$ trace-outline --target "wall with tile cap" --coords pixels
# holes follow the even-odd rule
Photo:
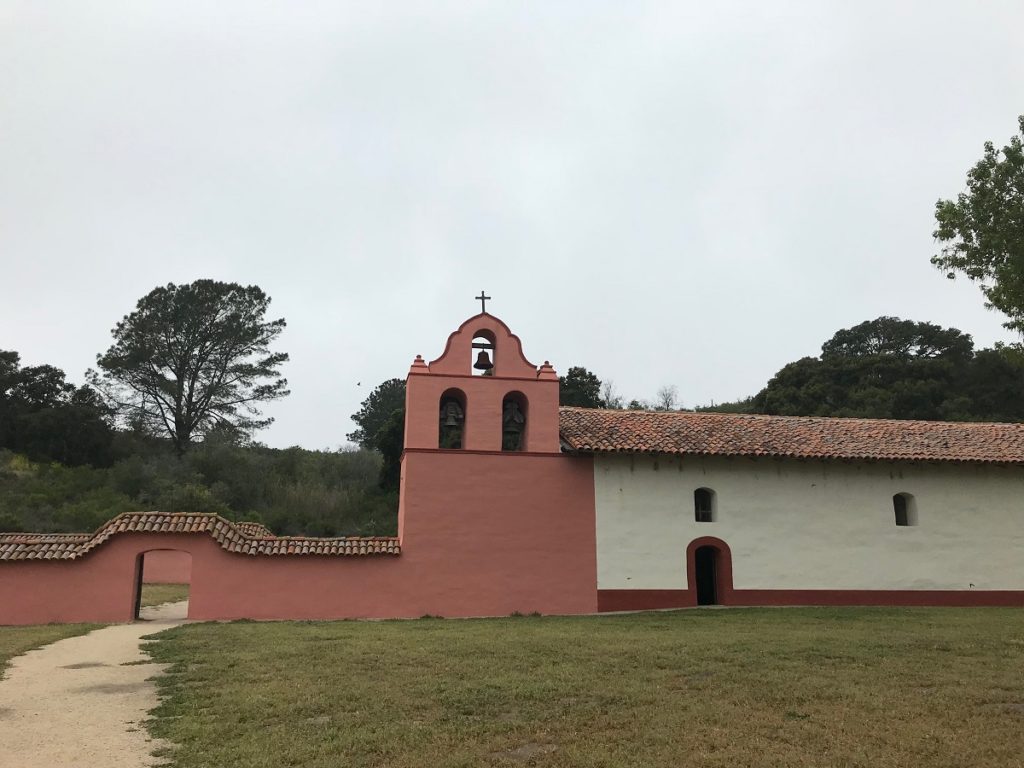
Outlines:
[[[163,516],[161,525],[189,529],[195,532],[123,531],[111,534],[80,557],[8,560],[0,563],[0,624],[34,624],[56,622],[125,622],[133,619],[140,559],[191,558],[189,577],[190,586],[189,619],[318,619],[504,615],[514,612],[583,613],[597,610],[593,478],[590,458],[562,456],[465,452],[409,451],[403,461],[404,493],[402,554],[300,554],[307,546],[328,540],[279,539],[266,541],[279,554],[246,554],[226,549],[211,531],[208,516],[193,516],[188,525],[178,525],[175,516]],[[213,518],[219,537],[234,536],[229,525]],[[294,548],[295,554],[281,553],[281,544]]]

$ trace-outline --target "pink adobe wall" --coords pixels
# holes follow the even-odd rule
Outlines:
[[[418,576],[433,583],[429,613],[444,615],[505,615],[514,611],[564,614],[596,612],[597,606],[593,463],[589,457],[450,451],[407,451],[403,461],[403,479],[408,493],[399,514],[404,526],[403,555]]]
[[[173,548],[188,552],[208,553],[207,544],[225,554],[207,534],[118,534],[79,560],[15,561],[0,564],[0,624],[26,624],[88,622],[123,622],[133,620],[137,586],[139,556],[148,550]],[[199,572],[211,573],[210,558],[206,557],[201,568],[196,562],[193,577]]]
[[[224,554],[215,559],[215,586],[206,585],[195,549],[190,610],[191,618],[316,619],[418,617],[428,614],[451,617],[506,615],[515,611],[554,614],[589,613],[597,611],[596,562],[592,461],[573,457],[409,451],[403,461],[404,495],[402,555],[395,557],[249,557]]]
[[[143,583],[180,584],[189,582],[191,577],[191,556],[186,552],[171,550],[156,550],[146,553],[144,558]]]
[[[516,611],[561,614],[597,611],[596,567],[592,462],[586,458],[545,455],[410,451],[402,463],[406,484],[403,553],[396,557],[245,556],[226,552],[207,534],[121,533],[76,561],[17,561],[0,563],[0,624],[34,624],[54,622],[126,622],[134,618],[137,558],[146,551],[173,549],[191,554],[190,619],[317,619],[503,615]]]

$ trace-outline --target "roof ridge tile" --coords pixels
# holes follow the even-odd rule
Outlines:
[[[261,523],[234,523],[214,513],[165,513],[151,511],[121,513],[104,524],[93,533],[52,534],[22,533],[0,533],[0,560],[78,559],[117,534],[128,533],[208,533],[222,549],[234,553],[269,556],[302,555],[363,556],[379,554],[401,555],[401,546],[397,537],[338,537],[324,538],[297,536],[277,537]]]

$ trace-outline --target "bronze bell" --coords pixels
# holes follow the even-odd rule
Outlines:
[[[448,409],[446,417],[443,425],[446,427],[455,427],[459,426],[459,417],[454,409]]]
[[[492,369],[493,365],[486,350],[480,350],[476,361],[473,367],[478,370],[486,371]]]

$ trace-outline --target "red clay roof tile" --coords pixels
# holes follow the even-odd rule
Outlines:
[[[614,452],[738,456],[1024,464],[1024,424],[948,422],[729,414],[606,410],[560,407],[561,441],[569,450],[587,453]]]
[[[224,550],[251,555],[322,555],[335,556],[400,555],[399,539],[392,537],[350,537],[340,538],[276,537],[263,525],[256,523],[232,523],[214,514],[202,513],[181,513],[137,512],[122,514],[109,521],[93,534],[60,534],[0,533],[0,560],[77,559],[115,535],[137,532],[180,533],[208,533]]]

